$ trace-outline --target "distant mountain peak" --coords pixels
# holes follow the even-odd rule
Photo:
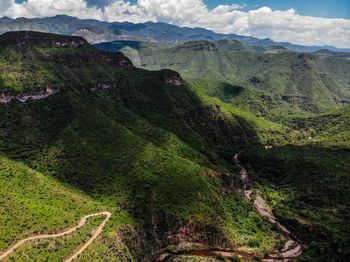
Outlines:
[[[315,52],[316,53],[328,53],[326,54],[334,53],[328,49],[322,49]]]
[[[0,18],[0,22],[5,23],[11,22],[13,19],[9,18],[11,17],[4,16]]]

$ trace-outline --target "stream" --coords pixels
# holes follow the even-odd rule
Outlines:
[[[274,215],[272,209],[257,191],[253,197],[252,183],[247,171],[244,166],[241,165],[238,152],[233,158],[234,163],[240,170],[240,179],[241,183],[240,188],[241,193],[246,199],[252,203],[255,209],[260,216],[278,229],[278,231],[286,237],[287,241],[284,246],[280,251],[276,250],[267,255],[265,258],[261,259],[262,262],[287,262],[299,257],[302,253],[302,247],[292,234],[289,229],[282,225]],[[183,255],[189,256],[210,257],[220,257],[229,258],[238,257],[246,260],[257,259],[254,254],[239,250],[230,250],[215,248],[210,249],[193,250],[174,252],[165,252],[158,256],[154,261],[157,262],[162,262],[169,261],[174,258]]]

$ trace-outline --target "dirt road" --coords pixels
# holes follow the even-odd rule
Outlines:
[[[80,228],[84,226],[89,218],[102,215],[106,216],[105,219],[93,233],[90,239],[70,256],[65,262],[70,262],[77,258],[83,251],[89,247],[92,243],[101,233],[105,225],[111,217],[112,213],[105,211],[106,212],[101,212],[85,216],[79,221],[78,225],[68,229],[62,233],[52,234],[46,234],[29,237],[21,240],[14,245],[10,248],[0,255],[0,261],[8,257],[15,252],[18,248],[27,243],[37,240],[47,239],[51,239],[63,237],[71,234]]]

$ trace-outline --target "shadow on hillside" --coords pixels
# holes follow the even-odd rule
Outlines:
[[[219,89],[222,89],[223,91],[224,96],[227,100],[228,96],[230,98],[238,96],[244,91],[244,88],[241,86],[234,85],[227,83],[221,83],[223,84],[219,85]]]
[[[338,249],[337,257],[343,257],[347,237],[343,234],[334,235],[335,231],[347,232],[346,221],[348,217],[349,195],[348,173],[350,160],[346,160],[349,150],[344,148],[331,149],[307,146],[282,146],[269,151],[263,149],[256,133],[243,118],[230,119],[217,107],[205,106],[187,85],[179,86],[164,85],[162,72],[149,72],[137,70],[115,90],[94,93],[81,90],[77,93],[66,91],[51,97],[47,100],[23,104],[17,101],[7,105],[0,104],[0,149],[10,158],[22,162],[36,170],[76,188],[114,208],[118,206],[128,211],[132,217],[142,222],[143,235],[138,237],[150,241],[141,251],[150,253],[169,244],[164,232],[178,233],[179,229],[190,221],[201,224],[192,230],[211,233],[200,237],[201,241],[214,245],[226,243],[226,239],[220,239],[217,225],[218,217],[225,218],[218,202],[220,191],[220,177],[203,176],[204,168],[215,169],[219,174],[232,167],[229,161],[236,152],[242,152],[242,162],[255,172],[253,178],[265,187],[276,187],[278,191],[291,190],[295,196],[283,202],[286,208],[277,209],[277,213],[314,252],[330,252],[334,246]],[[290,217],[291,211],[307,221],[311,221],[311,226],[300,223]],[[327,237],[331,239],[328,246],[326,241]],[[337,228],[334,232],[328,228]],[[316,220],[317,215],[322,221]]]
[[[5,85],[4,79],[3,78],[1,74],[0,75],[0,91],[4,89]]]
[[[149,253],[156,248],[166,247],[169,243],[164,232],[176,232],[190,221],[200,224],[195,226],[193,234],[201,233],[200,240],[213,245],[217,243],[229,243],[221,234],[216,224],[218,216],[224,217],[222,208],[216,200],[220,191],[220,177],[212,178],[205,176],[204,169],[215,169],[219,174],[226,169],[221,164],[230,160],[237,151],[250,144],[258,145],[259,141],[256,132],[241,118],[230,119],[217,107],[206,106],[186,85],[178,86],[164,85],[164,72],[148,72],[136,69],[123,85],[119,83],[116,90],[89,92],[82,90],[77,94],[67,90],[42,101],[23,103],[16,101],[8,105],[0,104],[0,149],[8,157],[14,160],[23,162],[30,167],[42,173],[80,190],[97,200],[101,200],[114,208],[118,206],[128,211],[134,218],[143,223],[142,228],[146,238],[151,242],[150,246],[146,243],[143,252]],[[161,243],[157,243],[153,232],[155,225]]]
[[[122,50],[123,48],[128,47],[138,50],[141,48],[141,42],[135,41],[120,40],[118,41],[109,42],[96,44],[94,46],[99,49],[104,51],[113,52],[118,52]]]

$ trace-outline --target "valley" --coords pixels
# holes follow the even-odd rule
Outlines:
[[[110,42],[92,45],[76,33],[87,34],[86,28],[70,27],[69,32],[53,31],[64,35],[28,31],[7,32],[0,36],[0,183],[0,261],[87,261],[106,261],[221,261],[345,261],[350,254],[349,238],[350,154],[350,61],[346,54],[323,50],[311,53],[297,52],[275,45],[253,45],[234,39],[183,41],[176,43],[158,41],[146,42],[141,39],[116,40],[105,24],[103,33],[110,34]],[[99,22],[80,22],[101,29]],[[119,25],[127,32],[135,25]],[[40,26],[51,32],[49,21]],[[95,35],[97,43],[102,40]]]

